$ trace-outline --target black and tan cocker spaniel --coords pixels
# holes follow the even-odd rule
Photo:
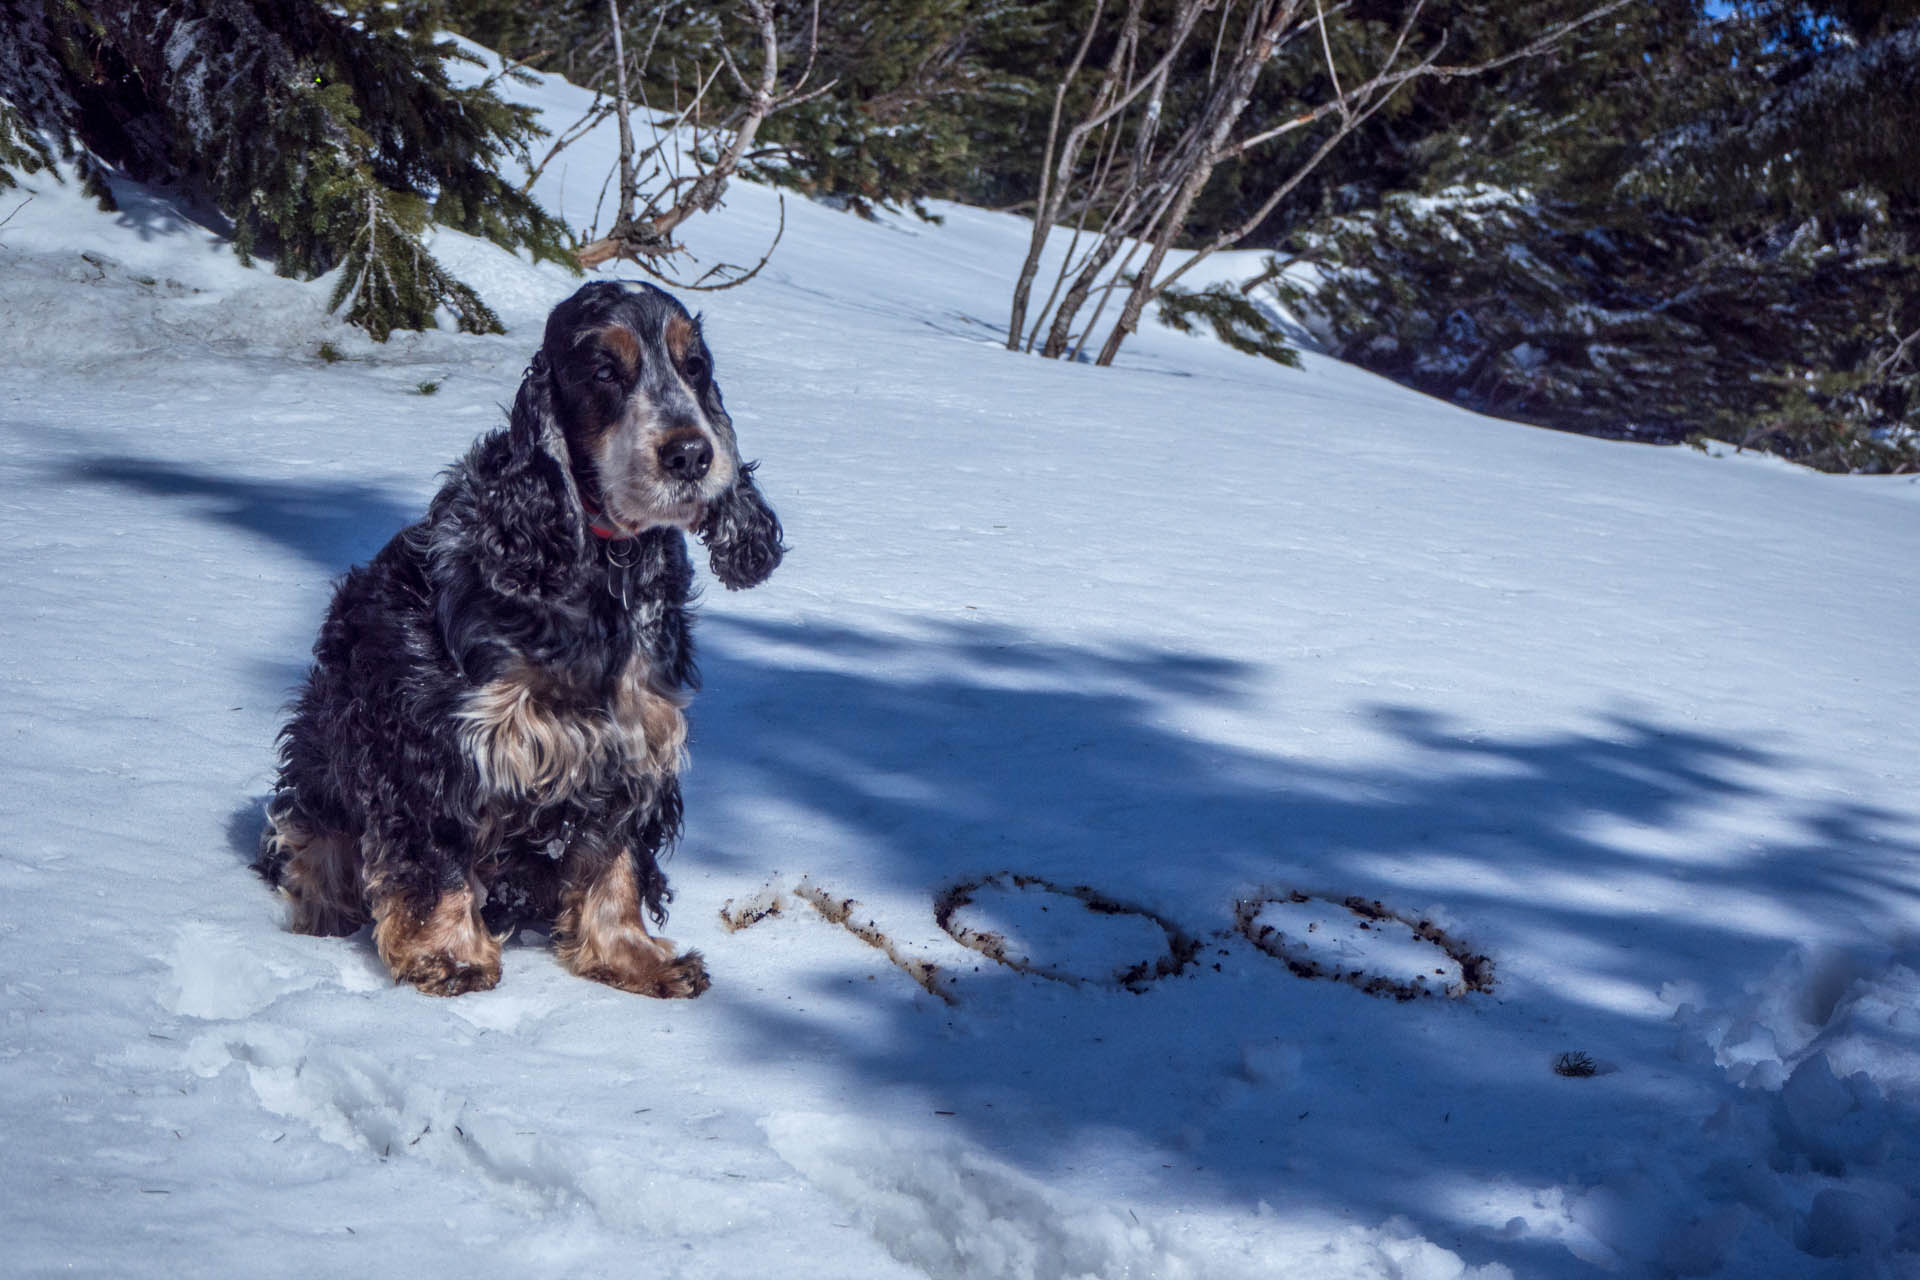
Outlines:
[[[696,680],[687,609],[694,578],[683,530],[702,539],[714,574],[730,589],[760,584],[782,559],[781,527],[741,460],[699,324],[675,299],[653,286],[593,282],[554,309],[503,430],[484,436],[450,474],[425,515],[339,584],[314,649],[315,662],[280,740],[280,765],[256,869],[290,899],[293,931],[338,937],[371,922],[375,947],[396,978],[441,996],[494,987],[500,976],[501,939],[519,922],[542,922],[569,971],[622,989],[657,996],[697,996],[709,983],[700,957],[648,932],[646,916],[663,925],[669,892],[659,863],[680,831],[684,709]]]

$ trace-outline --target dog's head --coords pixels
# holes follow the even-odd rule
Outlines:
[[[752,465],[742,462],[698,320],[666,292],[646,283],[596,282],[584,286],[550,313],[542,345],[514,414],[514,430],[527,435],[526,444],[563,449],[588,529],[603,539],[627,538],[655,528],[674,527],[696,533],[706,542],[715,575],[730,589],[756,585],[775,569],[783,552],[779,522],[752,482]]]

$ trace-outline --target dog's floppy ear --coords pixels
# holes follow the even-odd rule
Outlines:
[[[762,583],[778,566],[785,552],[780,522],[755,485],[751,475],[757,464],[744,464],[736,482],[710,505],[698,532],[708,551],[710,568],[718,580],[730,590],[749,588]]]
[[[510,414],[510,434],[516,453],[525,456],[542,447],[551,453],[558,447],[564,462],[564,439],[555,408],[550,364],[544,349],[535,353],[523,377]]]
[[[559,419],[551,364],[544,348],[535,353],[525,373],[510,413],[509,440],[512,455],[520,465],[539,475],[564,498],[562,506],[569,514],[578,508],[579,497],[573,476],[566,437]]]

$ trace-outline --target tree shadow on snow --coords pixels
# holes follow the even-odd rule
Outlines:
[[[182,191],[160,184],[141,184],[109,170],[105,176],[115,207],[117,225],[133,232],[146,241],[191,234],[203,237],[209,249],[230,253],[234,227],[231,221],[216,208]]]
[[[326,480],[285,481],[232,476],[166,460],[110,455],[97,455],[74,460],[60,469],[62,479],[116,487],[191,503],[203,518],[274,542],[334,574],[376,553],[399,530],[419,518],[425,505],[389,489],[356,481]]]
[[[698,767],[690,776],[687,857],[748,896],[773,872],[816,873],[830,893],[925,902],[959,881],[1011,870],[1150,907],[1204,942],[1202,963],[1139,994],[1067,987],[983,965],[956,984],[956,1007],[910,998],[905,978],[852,985],[800,975],[770,996],[729,989],[719,947],[712,1015],[741,1018],[740,1051],[835,1064],[854,1091],[937,1096],[955,1135],[1036,1172],[1101,1158],[1102,1136],[1118,1134],[1185,1194],[1378,1223],[1398,1215],[1469,1262],[1502,1261],[1523,1276],[1581,1271],[1559,1244],[1505,1228],[1520,1211],[1486,1189],[1590,1186],[1619,1151],[1698,1134],[1711,1109],[1699,1086],[1643,1079],[1629,1068],[1571,1081],[1550,1070],[1562,1050],[1635,1065],[1702,1051],[1698,1033],[1673,1024],[1662,983],[1728,975],[1708,999],[1736,998],[1789,950],[1801,921],[1887,918],[1915,897],[1920,845],[1889,816],[1796,781],[1781,741],[1740,740],[1622,711],[1540,734],[1501,734],[1406,704],[1356,708],[1379,748],[1362,764],[1250,750],[1182,727],[1239,703],[1259,671],[1220,658],[1139,647],[1075,645],[984,624],[915,623],[885,632],[709,615],[699,628],[708,687],[693,709]],[[1301,980],[1231,931],[1236,897],[1288,889],[1338,899],[1355,894],[1433,918],[1495,962],[1491,995],[1396,1004],[1335,983]],[[332,574],[370,555],[419,513],[407,496],[361,482],[250,480],[156,459],[97,455],[67,465],[65,479],[190,502],[202,518],[273,541]],[[234,855],[250,862],[260,830],[259,802],[249,799],[227,825]],[[1710,820],[1745,805],[1775,814],[1748,834]],[[779,838],[780,813],[802,814],[792,845],[754,847]],[[851,1001],[861,1017],[823,1017],[805,1010]],[[284,693],[299,673],[290,665],[262,676]],[[1610,1124],[1618,1135],[1597,1152],[1583,1146]]]
[[[804,812],[820,857],[860,866],[819,876],[831,894],[925,898],[965,878],[1011,870],[1093,888],[1162,913],[1205,942],[1200,965],[1137,994],[1063,987],[1004,971],[962,975],[951,1010],[876,982],[817,984],[733,999],[747,1047],[838,1064],[858,1091],[924,1091],[951,1106],[953,1132],[1036,1171],[1100,1158],[1084,1144],[1115,1132],[1228,1204],[1331,1211],[1375,1224],[1398,1214],[1470,1262],[1502,1261],[1522,1275],[1586,1271],[1561,1245],[1511,1227],[1510,1189],[1590,1186],[1619,1153],[1701,1133],[1716,1078],[1709,1067],[1687,1088],[1609,1068],[1691,1053],[1661,984],[1722,974],[1735,998],[1791,949],[1798,921],[1891,917],[1916,896],[1920,843],[1893,833],[1899,818],[1794,783],[1782,749],[1615,712],[1574,730],[1502,737],[1405,704],[1362,709],[1388,763],[1360,766],[1257,753],[1182,731],[1177,713],[1232,706],[1252,673],[1234,663],[1167,651],[1077,648],[978,625],[930,625],[899,635],[709,617],[702,626],[708,689],[697,704],[688,857],[738,875],[743,898],[769,873],[806,874],[806,848],[734,848],[761,813]],[[1395,1003],[1335,983],[1303,981],[1230,930],[1235,897],[1288,888],[1337,899],[1355,894],[1433,917],[1493,958],[1498,986],[1488,996]],[[1584,1081],[1554,1074],[1553,1057],[1567,1049],[1592,1053],[1602,1073]],[[1715,814],[1759,805],[1762,837],[1712,828]],[[861,1017],[810,1016],[803,1009],[850,1001]]]

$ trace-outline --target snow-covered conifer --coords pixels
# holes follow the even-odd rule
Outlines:
[[[336,301],[353,321],[382,339],[394,328],[423,328],[443,306],[466,331],[498,330],[498,317],[429,254],[419,235],[433,221],[564,262],[561,227],[498,173],[500,160],[535,131],[529,113],[502,101],[487,85],[456,87],[446,72],[456,46],[436,36],[436,5],[324,5],[311,0],[166,0],[137,6],[108,0],[9,0],[0,43],[0,97],[37,136],[75,157],[85,174],[104,166],[136,180],[178,188],[230,219],[237,253],[270,257],[281,274],[311,276],[345,265]]]
[[[1712,434],[1834,471],[1920,470],[1920,183],[1902,145],[1920,126],[1920,22],[1915,15],[1854,27],[1836,3],[1763,0],[1721,17],[1692,2],[1647,7],[1623,19],[1589,57],[1533,67],[1500,88],[1508,100],[1427,138],[1421,172],[1407,186],[1325,220],[1294,246],[1325,267],[1317,288],[1296,288],[1342,356],[1480,409],[1590,433],[1665,440]]]

